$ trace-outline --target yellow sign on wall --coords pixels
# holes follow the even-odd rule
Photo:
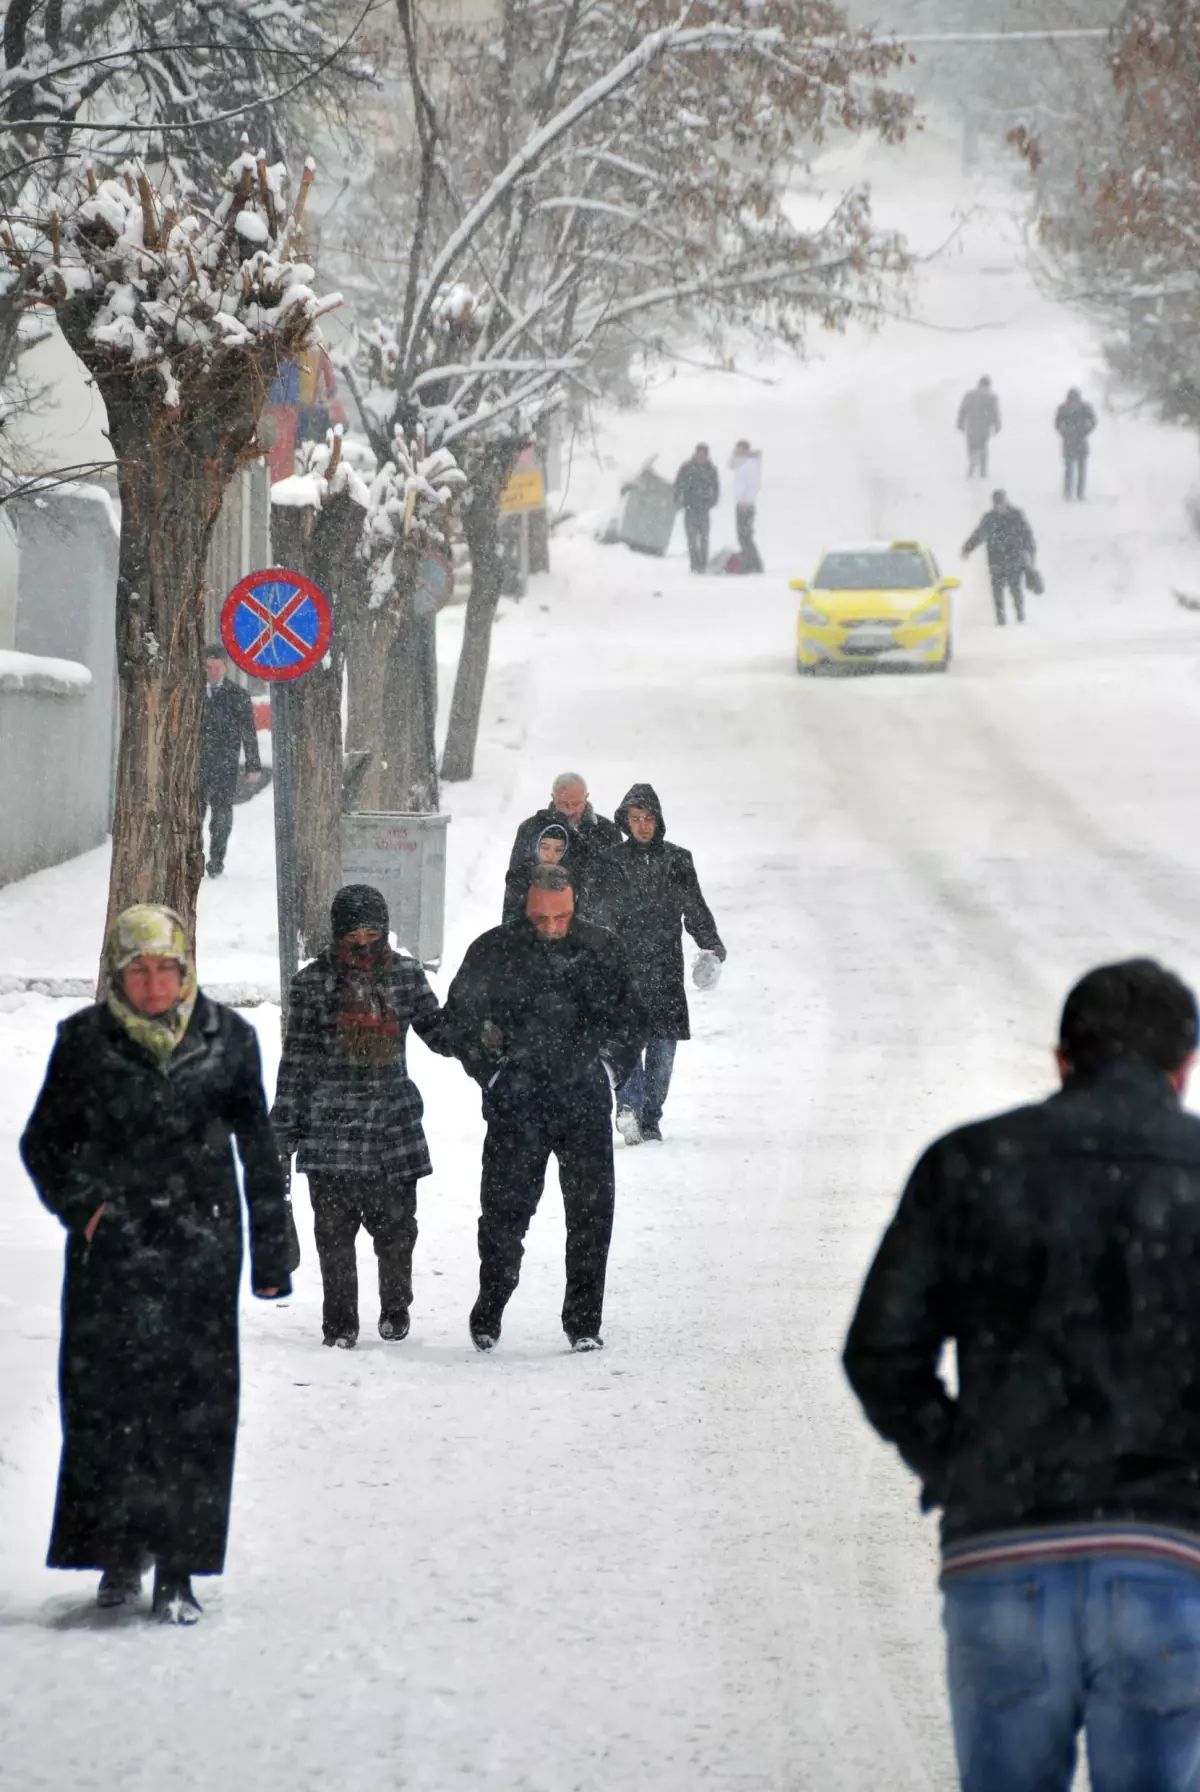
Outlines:
[[[500,494],[499,508],[500,514],[514,514],[538,510],[545,506],[545,485],[542,471],[537,468],[514,471]]]

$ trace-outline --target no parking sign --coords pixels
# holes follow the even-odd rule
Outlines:
[[[250,675],[271,682],[289,681],[306,674],[326,656],[333,634],[333,619],[330,604],[322,591],[309,578],[286,569],[270,568],[247,575],[233,587],[221,611],[221,639],[233,662]]]

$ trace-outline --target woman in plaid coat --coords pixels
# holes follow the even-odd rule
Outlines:
[[[442,1012],[419,964],[389,947],[389,914],[382,894],[365,884],[341,888],[332,905],[333,945],[293,979],[287,1029],[271,1118],[285,1158],[296,1152],[298,1169],[308,1175],[323,1286],[323,1342],[330,1347],[354,1348],[359,1330],[355,1239],[361,1225],[371,1234],[379,1266],[380,1336],[400,1342],[409,1333],[413,1252],[417,1236],[416,1183],[432,1169],[422,1125],[423,1103],[406,1069],[405,1037],[410,1025],[433,1051],[448,1055]]]

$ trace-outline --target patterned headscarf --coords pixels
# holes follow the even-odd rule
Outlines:
[[[197,984],[194,964],[183,922],[173,910],[161,905],[143,904],[128,908],[114,921],[105,944],[104,962],[108,1009],[125,1031],[164,1067],[186,1032],[197,997]],[[127,1001],[121,974],[127,966],[142,955],[169,958],[179,963],[183,974],[179,1000],[171,1009],[158,1016],[145,1016]]]

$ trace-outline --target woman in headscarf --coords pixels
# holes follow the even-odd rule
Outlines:
[[[275,1140],[268,1120],[256,1036],[247,1022],[199,992],[185,928],[172,909],[140,904],[117,917],[103,955],[107,998],[64,1021],[20,1149],[41,1198],[67,1229],[60,1377],[63,1447],[49,1566],[101,1570],[98,1603],[114,1608],[137,1600],[146,1566],[155,1563],[153,1611],[163,1622],[192,1624],[202,1615],[190,1576],[221,1573],[226,1546],[239,1396],[238,1295],[242,1256],[242,1217],[231,1139],[237,1141],[249,1219],[252,1288],[261,1299],[286,1296],[298,1253]]]
[[[298,973],[291,986],[289,1017],[271,1117],[283,1152],[308,1176],[323,1286],[323,1343],[329,1347],[354,1348],[359,1331],[356,1237],[361,1226],[371,1235],[378,1263],[380,1307],[378,1330],[385,1342],[401,1342],[409,1333],[413,1255],[417,1234],[417,1182],[433,1170],[421,1122],[424,1104],[406,1069],[406,1034],[411,1025],[431,1050],[449,1056],[441,1010],[418,962],[390,947],[388,907],[382,893],[368,885],[346,885],[335,895],[331,911],[332,946]]]

